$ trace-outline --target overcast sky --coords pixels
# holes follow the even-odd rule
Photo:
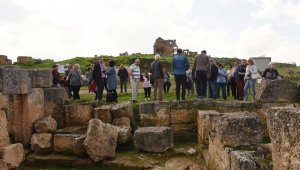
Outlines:
[[[15,61],[18,55],[31,56],[35,58],[60,60],[80,56],[91,56],[99,54],[117,55],[122,52],[137,53],[152,53],[154,41],[159,36],[166,39],[176,39],[179,47],[188,48],[193,51],[199,51],[206,49],[212,57],[231,57],[246,58],[254,56],[270,56],[275,62],[296,62],[300,65],[300,0],[294,0],[166,0],[0,0],[0,54],[4,54]]]

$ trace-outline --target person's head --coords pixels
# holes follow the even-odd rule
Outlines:
[[[183,52],[184,51],[180,48],[177,49],[177,54],[182,54]]]
[[[101,63],[103,62],[103,58],[102,57],[98,57],[98,62]]]
[[[115,62],[114,60],[110,60],[109,63],[109,67],[114,67],[116,63]]]
[[[271,70],[275,69],[275,64],[271,62],[268,64],[269,69],[273,69]]]
[[[137,58],[134,63],[135,65],[139,66],[140,62],[139,58],[138,60]]]
[[[206,50],[202,50],[201,54],[205,54],[206,55],[207,54]]]
[[[73,65],[71,64],[68,65],[68,70],[72,70],[73,69]]]
[[[255,64],[254,60],[250,58],[250,59],[247,60],[247,64],[250,65],[254,65]]]
[[[159,61],[160,59],[160,55],[158,54],[156,54],[154,58],[155,58],[155,60]]]
[[[57,66],[56,64],[52,66],[52,69],[56,71],[58,71],[58,64]]]
[[[74,70],[77,71],[80,69],[80,65],[78,64],[74,64]]]
[[[125,68],[124,67],[121,63],[120,68],[121,69]]]
[[[242,59],[240,63],[242,64],[240,65],[246,65],[247,63],[245,59]]]
[[[222,63],[218,63],[218,67],[220,68],[224,68],[224,65]]]

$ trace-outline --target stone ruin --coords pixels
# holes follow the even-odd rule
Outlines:
[[[154,54],[159,54],[165,56],[172,56],[174,53],[174,49],[176,50],[178,47],[176,43],[176,40],[165,40],[160,37],[158,38],[157,38],[155,42],[153,47],[154,49]]]
[[[18,56],[17,58],[17,62],[20,63],[27,63],[32,61],[34,59],[30,56]]]
[[[0,65],[11,65],[12,64],[12,60],[8,59],[6,55],[0,55]]]
[[[84,169],[93,167],[103,169],[150,169],[154,170],[175,169],[219,169],[230,170],[289,169],[293,170],[300,169],[300,142],[300,121],[299,86],[291,82],[285,80],[269,82],[262,86],[258,93],[258,102],[229,101],[215,101],[210,99],[175,102],[148,102],[137,104],[127,102],[115,104],[106,104],[93,102],[77,104],[65,105],[66,89],[52,87],[51,70],[24,70],[15,66],[0,66],[0,170],[13,169],[21,166],[44,167],[66,167]],[[30,148],[30,152],[25,154],[24,148]],[[287,87],[289,95],[283,95]],[[277,90],[277,94],[273,94],[270,89]]]

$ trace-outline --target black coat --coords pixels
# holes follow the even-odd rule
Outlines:
[[[120,80],[126,80],[128,77],[128,72],[126,68],[122,68],[124,69],[119,69],[118,71],[118,75],[120,78]]]
[[[98,81],[102,79],[102,72],[100,64],[97,62],[96,64],[95,62],[94,68],[92,74],[92,76],[93,80]]]

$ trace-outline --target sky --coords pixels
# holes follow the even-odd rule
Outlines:
[[[0,53],[15,61],[18,56],[32,56],[33,58],[61,60],[78,56],[111,55],[117,55],[126,51],[130,53],[153,53],[153,45],[156,38],[161,37],[165,39],[176,39],[178,47],[195,51],[207,50],[212,57],[230,57],[245,58],[263,56],[272,57],[273,62],[295,62],[300,66],[300,0],[294,0],[166,0],[37,0],[0,0]]]

